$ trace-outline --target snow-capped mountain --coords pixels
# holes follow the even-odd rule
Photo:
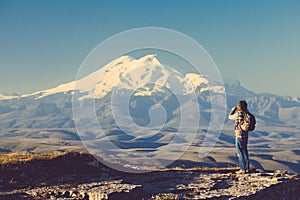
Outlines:
[[[155,54],[151,55],[147,55],[138,59],[135,59],[129,56],[122,56],[111,62],[105,66],[81,79],[60,85],[54,88],[49,89],[36,92],[30,94],[22,95],[21,98],[28,97],[33,97],[37,99],[56,94],[63,93],[65,94],[74,90],[86,95],[81,99],[88,98],[102,98],[115,88],[119,88],[137,90],[134,95],[139,96],[148,96],[155,92],[162,91],[161,88],[163,86],[175,93],[180,94],[187,94],[193,92],[198,89],[205,91],[211,90],[217,92],[224,92],[221,87],[216,86],[212,87],[209,87],[209,82],[204,75],[190,73],[183,75],[176,71],[163,65],[157,58]],[[154,86],[149,88],[149,84]]]
[[[127,56],[123,56],[109,63],[100,69],[78,80],[63,84],[53,88],[19,96],[12,96],[0,95],[0,128],[35,128],[33,127],[59,128],[74,127],[72,111],[72,94],[76,93],[78,98],[84,103],[87,103],[89,98],[96,98],[96,110],[104,117],[100,122],[110,126],[114,123],[111,119],[111,112],[109,112],[110,96],[114,91],[122,91],[117,94],[122,96],[122,92],[133,91],[133,96],[130,101],[130,112],[138,123],[146,125],[149,121],[148,111],[151,106],[158,103],[166,106],[167,118],[167,122],[171,128],[175,121],[175,117],[179,110],[179,106],[173,94],[184,96],[194,92],[197,96],[198,102],[203,112],[200,116],[203,118],[202,122],[207,123],[210,119],[211,115],[210,94],[208,91],[219,94],[224,92],[224,88],[221,86],[210,87],[209,81],[205,75],[190,73],[182,75],[176,71],[165,66],[158,60],[156,55],[148,55],[137,59]],[[282,124],[299,126],[300,116],[300,100],[268,94],[257,94],[243,87],[239,81],[232,81],[225,84],[228,110],[233,106],[241,99],[247,99],[249,106],[249,110],[255,114],[259,123],[274,124]],[[196,106],[188,101],[183,107]]]

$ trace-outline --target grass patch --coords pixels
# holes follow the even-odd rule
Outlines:
[[[16,152],[12,153],[0,153],[0,165],[10,164],[23,163],[29,162],[35,160],[52,160],[58,157],[63,156],[70,154],[82,154],[84,153],[74,152],[62,152],[44,153],[38,153],[20,152]]]

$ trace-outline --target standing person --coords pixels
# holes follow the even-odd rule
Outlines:
[[[236,147],[240,170],[238,173],[245,173],[249,172],[249,158],[247,146],[248,142],[248,131],[250,131],[254,130],[255,126],[255,119],[253,115],[249,113],[247,106],[247,102],[244,100],[242,100],[238,102],[237,106],[233,107],[229,115],[229,119],[234,120],[235,120],[235,127]]]

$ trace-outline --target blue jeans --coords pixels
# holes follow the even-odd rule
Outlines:
[[[238,159],[240,168],[243,170],[249,170],[249,157],[247,148],[248,138],[249,137],[240,137],[242,138],[236,137],[236,147]]]

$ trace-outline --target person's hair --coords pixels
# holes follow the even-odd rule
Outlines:
[[[242,101],[239,101],[238,105],[240,106],[243,111],[247,112],[248,111],[247,106],[247,102],[244,100],[240,100]]]

